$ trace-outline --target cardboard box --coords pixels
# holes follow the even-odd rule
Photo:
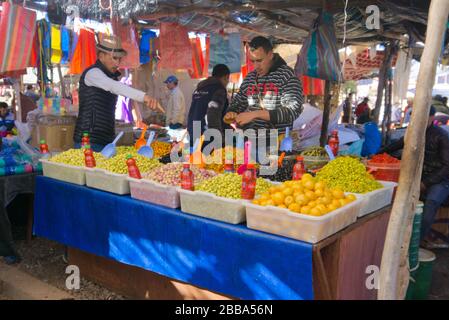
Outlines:
[[[32,133],[32,146],[39,148],[39,140],[44,139],[48,145],[51,152],[60,152],[65,151],[74,147],[73,136],[74,134],[75,124],[67,125],[41,125],[34,126]]]

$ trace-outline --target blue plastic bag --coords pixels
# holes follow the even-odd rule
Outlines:
[[[364,157],[368,157],[378,152],[381,146],[382,139],[381,134],[377,126],[374,122],[369,122],[364,124],[365,136],[365,142],[363,145],[362,152],[362,156]]]

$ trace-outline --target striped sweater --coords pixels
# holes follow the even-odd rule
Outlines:
[[[249,73],[243,82],[238,93],[232,101],[228,112],[234,112],[239,113],[251,111],[262,110],[262,106],[269,111],[270,117],[270,122],[258,119],[246,125],[243,129],[271,129],[275,128],[284,133],[286,127],[291,127],[303,110],[303,101],[302,84],[294,72],[278,54],[275,54],[273,66],[267,75],[257,78],[256,71]]]

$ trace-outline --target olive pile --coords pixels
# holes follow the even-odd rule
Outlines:
[[[179,186],[181,183],[181,179],[180,175],[183,168],[183,163],[171,163],[154,169],[144,176],[145,179],[148,179],[162,184],[174,186]],[[190,166],[194,176],[194,183],[199,184],[208,179],[213,177],[217,175],[214,171],[200,169],[194,166]]]
[[[207,192],[212,193],[218,196],[227,198],[236,199],[241,199],[241,194],[242,178],[240,175],[233,173],[226,173],[207,180],[195,187],[195,190]],[[269,188],[273,186],[272,184],[262,178],[258,178],[256,184],[256,194],[260,194],[266,192]]]
[[[325,181],[330,188],[341,188],[344,192],[359,193],[367,193],[382,188],[382,184],[375,180],[373,176],[367,172],[365,166],[357,159],[345,156],[343,157],[338,157],[334,160],[330,162],[319,171],[316,176],[320,180]]]
[[[284,159],[281,167],[278,167],[275,174],[273,175],[266,176],[260,175],[259,169],[257,172],[258,172],[258,176],[260,176],[273,181],[282,182],[287,181],[292,179],[293,169],[294,163],[295,165],[295,160],[293,159]]]
[[[130,152],[131,153],[117,153],[117,155],[111,158],[99,163],[97,161],[97,168],[104,169],[114,173],[121,174],[128,174],[128,168],[126,163],[128,154],[131,154],[135,160],[140,172],[143,173],[149,172],[151,170],[162,165],[158,160],[154,159],[150,159],[142,156],[135,153],[135,148],[134,150],[134,154]]]
[[[306,149],[302,152],[301,153],[302,156],[321,157],[329,158],[328,157],[326,150],[324,148],[317,146],[313,146],[315,147],[310,147]]]
[[[56,155],[49,159],[50,162],[61,163],[69,165],[84,167],[85,166],[85,162],[84,149],[71,149]],[[96,161],[97,165],[98,164],[106,160],[103,156],[99,153],[94,152],[94,157]]]

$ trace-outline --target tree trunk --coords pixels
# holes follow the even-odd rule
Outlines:
[[[325,87],[324,106],[322,124],[320,140],[320,144],[323,148],[327,143],[328,135],[328,130],[330,111],[331,107],[330,103],[331,99],[331,81],[327,80],[325,82]]]
[[[407,264],[407,255],[410,238],[410,229],[416,202],[419,197],[419,189],[424,152],[425,138],[424,132],[427,126],[429,109],[438,59],[440,52],[449,12],[449,2],[445,0],[433,0],[430,5],[426,35],[426,42],[421,61],[418,79],[419,86],[417,88],[411,121],[405,137],[405,145],[401,165],[401,172],[399,184],[391,214],[382,258],[378,299],[403,299],[403,292],[399,292],[400,273]],[[401,271],[401,262],[403,266]]]

